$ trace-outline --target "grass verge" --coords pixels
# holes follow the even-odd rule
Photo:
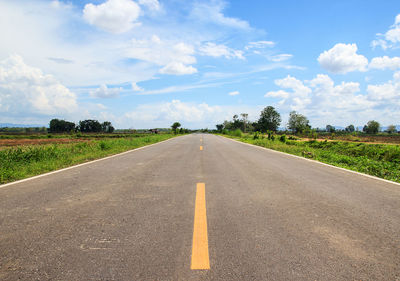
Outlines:
[[[91,140],[87,142],[72,143],[66,144],[39,145],[31,146],[22,146],[6,149],[0,151],[0,184],[2,184],[56,170],[78,164],[101,158],[165,140],[176,136],[171,134],[160,134],[158,135],[149,135],[136,137],[96,140]]]
[[[285,140],[281,141],[277,138],[273,140],[262,138],[254,139],[254,135],[245,135],[241,137],[237,137],[228,135],[223,136],[238,140],[243,142],[252,144],[283,152],[316,160],[325,163],[344,168],[382,178],[400,183],[400,145],[374,144],[343,142],[339,142],[333,141],[329,142],[323,141],[307,141]]]

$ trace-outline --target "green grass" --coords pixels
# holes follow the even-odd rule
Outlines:
[[[157,135],[149,135],[134,137],[117,138],[97,140],[92,140],[85,142],[62,144],[23,146],[5,149],[0,151],[0,183],[2,184],[67,167],[73,165],[115,154],[150,144],[158,142],[174,137],[172,134],[161,134]]]
[[[344,168],[375,176],[393,181],[400,182],[400,145],[354,143],[348,142],[304,141],[286,140],[284,143],[277,138],[274,140],[269,140],[266,138],[253,139],[253,135],[246,135],[239,138],[231,136],[226,136],[244,142],[291,154],[313,159],[322,162]]]

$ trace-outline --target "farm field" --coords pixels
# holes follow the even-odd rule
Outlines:
[[[36,137],[19,135],[15,137],[8,135],[4,138],[0,138],[0,184],[6,183],[48,172],[115,154],[143,146],[166,140],[175,136],[172,134],[128,134],[124,135],[118,134],[89,134],[85,135],[49,135],[37,135]]]
[[[268,137],[261,135],[256,135],[244,134],[241,136],[223,135],[240,141],[291,154],[308,158],[329,164],[393,181],[400,182],[400,146],[395,144],[383,144],[381,139],[378,143],[369,143],[333,140],[307,140],[295,138],[290,139],[285,136],[281,136],[277,135],[268,139]]]

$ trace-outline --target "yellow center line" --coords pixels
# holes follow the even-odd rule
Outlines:
[[[200,150],[203,150],[203,146],[200,146]]]
[[[206,211],[205,187],[205,183],[197,183],[196,199],[195,204],[194,228],[193,233],[192,253],[191,266],[191,270],[205,270],[210,269],[208,246],[207,222]]]

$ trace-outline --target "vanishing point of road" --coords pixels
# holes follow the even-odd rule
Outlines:
[[[205,134],[193,134],[175,138],[164,142],[109,158],[18,183],[0,186],[0,280],[400,280],[400,185],[391,183],[276,152],[236,142],[222,137]]]

